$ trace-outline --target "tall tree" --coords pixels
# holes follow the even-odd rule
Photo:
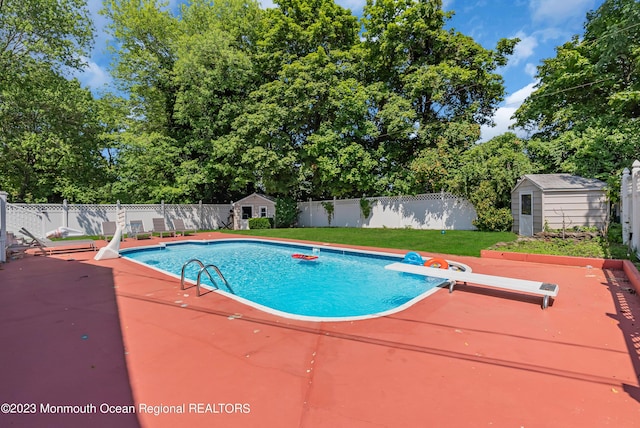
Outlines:
[[[92,28],[85,2],[81,0],[2,0],[0,4],[0,155],[0,188],[8,192],[12,200],[32,202],[60,201],[65,198],[72,201],[87,202],[94,201],[103,176],[104,166],[96,136],[99,131],[94,101],[89,91],[81,88],[78,80],[68,80],[65,75],[69,68],[81,68],[92,41]]]
[[[508,55],[512,53],[518,39],[501,39],[494,50],[484,49],[471,38],[452,30],[445,30],[444,25],[450,14],[443,11],[441,0],[368,0],[363,14],[365,62],[370,68],[366,75],[368,81],[383,83],[381,96],[375,108],[380,112],[378,143],[383,149],[382,158],[389,160],[385,173],[393,189],[404,192],[409,191],[439,190],[440,184],[423,175],[432,173],[431,163],[436,159],[442,159],[442,153],[465,151],[479,136],[479,125],[489,123],[494,110],[504,94],[503,78],[495,72],[498,67],[506,64]],[[392,96],[400,97],[411,105],[411,114],[405,110],[401,117],[411,118],[413,130],[408,133],[405,126],[397,132],[383,119],[397,115],[387,113],[386,109],[397,110],[399,104]],[[462,138],[455,132],[449,132],[450,128],[465,131]],[[424,184],[431,185],[426,190]]]
[[[10,82],[13,75],[25,73],[28,65],[34,66],[36,64],[58,70],[64,67],[81,68],[93,41],[93,26],[88,13],[85,0],[1,0],[0,5],[0,83]]]
[[[556,56],[543,61],[536,74],[539,82],[535,91],[516,112],[517,125],[529,129],[533,134],[530,150],[531,157],[547,172],[561,171],[581,174],[606,180],[612,176],[619,177],[619,172],[640,155],[640,38],[640,2],[633,0],[606,0],[599,8],[587,15],[584,34],[557,48]]]
[[[451,158],[445,161],[445,172],[479,136],[479,125],[488,121],[503,93],[502,79],[494,70],[505,63],[517,40],[501,40],[495,50],[485,50],[467,36],[443,28],[447,18],[440,0],[370,0],[362,22],[332,0],[280,0],[276,7],[261,11],[254,0],[196,1],[182,7],[180,16],[174,16],[156,0],[109,0],[105,13],[112,19],[116,45],[116,74],[132,101],[127,128],[118,135],[121,151],[130,151],[131,159],[120,153],[118,166],[132,168],[136,157],[155,165],[154,161],[144,158],[144,140],[156,141],[170,152],[174,163],[154,172],[161,178],[163,191],[153,188],[153,182],[145,182],[145,201],[167,194],[175,200],[220,200],[258,189],[278,196],[315,197],[358,197],[365,193],[401,193],[440,189],[444,182],[429,180],[435,174],[428,162],[443,152]],[[118,177],[136,177],[135,171],[121,170]]]

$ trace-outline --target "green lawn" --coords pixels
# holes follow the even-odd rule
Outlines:
[[[440,230],[388,229],[354,228],[293,228],[289,229],[259,229],[243,231],[228,231],[229,233],[278,238],[287,238],[314,241],[333,244],[345,244],[370,246],[456,255],[479,256],[482,249],[486,249],[499,242],[509,242],[516,239],[516,234],[504,232],[454,231],[447,231],[443,234]]]

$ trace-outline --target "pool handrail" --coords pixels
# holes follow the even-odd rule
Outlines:
[[[214,268],[214,269],[218,275],[223,281],[228,290],[233,294],[235,293],[222,273],[218,267],[212,264],[205,265],[201,260],[193,258],[183,264],[181,272],[181,290],[185,290],[184,282],[185,280],[185,271],[187,266],[192,263],[197,263],[201,268],[198,274],[196,284],[197,292],[197,296],[200,297],[201,295],[200,290],[201,276],[203,272],[206,272],[212,282],[215,284],[215,281],[209,272],[208,268]]]

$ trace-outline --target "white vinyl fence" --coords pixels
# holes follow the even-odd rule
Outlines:
[[[6,231],[19,235],[19,230],[24,227],[36,236],[45,237],[48,232],[63,227],[81,231],[86,235],[100,235],[103,221],[117,221],[117,211],[125,209],[127,228],[131,220],[142,220],[145,230],[151,230],[153,218],[162,217],[171,229],[173,219],[182,218],[186,227],[202,230],[219,228],[225,224],[233,204],[204,204],[178,205],[168,204],[138,205],[118,204],[109,205],[47,204],[10,204],[6,202],[7,193],[0,191],[0,262],[5,261]],[[475,230],[472,223],[476,216],[475,208],[466,200],[444,192],[409,196],[367,198],[371,207],[371,213],[364,219],[359,199],[299,202],[298,227],[344,227],[438,229],[447,230]],[[326,207],[329,203],[334,207],[330,223]]]
[[[621,218],[623,239],[623,243],[627,245],[640,256],[640,160],[634,160],[631,171],[627,168],[624,169],[621,182],[621,205],[622,213]]]
[[[84,205],[68,204],[10,204],[6,203],[6,231],[17,233],[22,226],[37,236],[44,237],[48,231],[52,231],[61,226],[80,231],[87,235],[98,235],[102,233],[102,223],[108,221],[116,221],[118,209],[125,209],[127,229],[131,220],[142,220],[145,230],[152,230],[152,218],[164,217],[167,226],[171,228],[173,219],[183,219],[186,227],[200,229],[215,229],[222,225],[221,221],[227,218],[231,204],[192,204],[188,205],[160,204],[118,204],[106,205],[88,204]]]
[[[464,199],[445,192],[441,193],[423,194],[414,196],[376,197],[365,198],[370,202],[371,212],[367,219],[363,217],[359,199],[300,202],[298,206],[301,212],[298,218],[298,227],[331,227],[400,228],[458,230],[475,230],[472,222],[477,216],[473,205]],[[329,215],[323,204],[333,204],[333,215],[329,224]]]

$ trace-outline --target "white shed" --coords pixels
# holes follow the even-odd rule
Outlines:
[[[234,225],[233,229],[241,229],[245,230],[249,228],[247,219],[261,217],[274,218],[276,204],[275,199],[262,194],[254,193],[232,204],[233,205]]]
[[[511,208],[513,219],[513,226],[512,231],[524,236],[530,236],[546,229],[559,230],[564,228],[568,229],[577,226],[603,228],[608,221],[609,206],[605,189],[607,184],[597,179],[585,178],[568,174],[529,174],[522,177],[511,192]]]

